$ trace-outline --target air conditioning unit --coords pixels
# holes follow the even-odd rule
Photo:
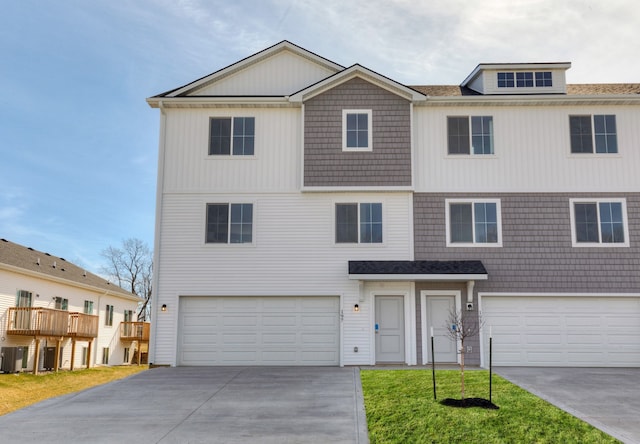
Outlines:
[[[22,371],[23,347],[2,347],[0,350],[0,355],[1,359],[0,370],[4,373],[16,373]]]

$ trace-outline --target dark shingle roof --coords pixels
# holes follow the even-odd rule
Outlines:
[[[422,274],[426,275],[443,274],[488,274],[481,261],[472,260],[466,261],[349,261],[349,274]]]
[[[618,84],[567,84],[567,95],[572,96],[611,95],[627,95],[640,94],[640,83],[622,83]],[[409,87],[428,96],[441,97],[480,95],[480,94],[468,88],[455,85],[422,85]]]
[[[11,242],[5,239],[0,239],[0,264],[5,264],[25,270],[38,273],[47,276],[59,278],[89,286],[94,287],[98,290],[109,291],[113,294],[117,294],[127,297],[137,297],[137,296],[102,278],[81,268],[62,258]]]

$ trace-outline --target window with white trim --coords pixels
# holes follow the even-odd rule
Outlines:
[[[446,199],[446,226],[447,246],[482,246],[497,247],[502,246],[501,227],[501,208],[499,199]]]
[[[55,297],[55,303],[54,308],[60,310],[68,310],[68,299],[60,297]]]
[[[345,151],[372,151],[372,110],[343,110],[343,117],[342,128],[343,138],[342,149]]]
[[[253,204],[249,203],[211,203],[206,205],[206,243],[252,243],[253,211]]]
[[[629,241],[627,216],[625,199],[584,199],[570,199],[571,211],[572,241],[573,247],[629,247]]]
[[[112,326],[113,324],[114,305],[108,305],[107,303],[105,310],[105,326]]]
[[[383,239],[382,203],[338,203],[336,206],[336,243],[382,243]]]
[[[209,155],[254,156],[255,129],[255,117],[232,117],[219,118],[210,118]]]
[[[596,154],[614,154],[618,152],[617,140],[616,119],[616,115],[571,115],[569,118],[571,153],[575,154],[590,153],[594,153],[594,145]]]
[[[493,131],[493,120],[492,116],[447,116],[447,122],[448,144],[448,154],[453,155],[487,155],[494,154]]]
[[[497,88],[528,88],[551,87],[553,86],[552,75],[552,71],[540,71],[536,72],[532,71],[524,71],[520,72],[497,72]]]

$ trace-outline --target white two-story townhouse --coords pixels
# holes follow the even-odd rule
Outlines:
[[[100,277],[60,257],[12,242],[0,238],[0,369],[5,372],[33,371],[86,368],[96,365],[118,365],[132,363],[137,352],[148,347],[148,323],[135,323],[134,318],[140,298]],[[136,333],[147,331],[146,338]]]
[[[565,76],[569,63],[481,65],[459,86],[406,86],[357,64],[346,68],[285,41],[180,88],[146,99],[161,112],[154,279],[157,301],[152,320],[150,362],[159,365],[370,365],[380,363],[426,364],[458,361],[457,347],[444,334],[451,310],[483,325],[480,335],[467,341],[467,363],[485,365],[489,330],[494,338],[494,362],[501,365],[636,365],[640,363],[640,285],[637,222],[639,181],[633,173],[639,154],[640,85],[566,85]],[[427,347],[429,334],[434,334],[435,353]]]

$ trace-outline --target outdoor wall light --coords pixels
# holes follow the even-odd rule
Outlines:
[[[360,308],[358,304],[355,304],[353,310],[355,312],[359,312]]]
[[[168,305],[164,304],[161,307],[161,311],[166,312],[167,310],[167,306]]]

